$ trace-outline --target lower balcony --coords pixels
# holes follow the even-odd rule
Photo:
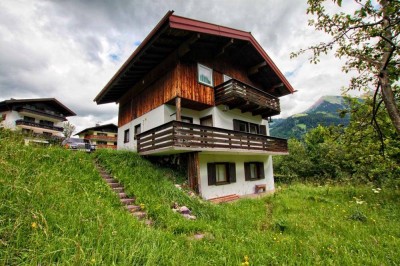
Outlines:
[[[63,132],[63,128],[62,127],[58,127],[44,124],[40,123],[33,122],[20,119],[21,120],[16,120],[16,125],[23,126],[31,127],[36,128],[41,128],[53,131],[62,132]]]
[[[175,121],[170,122],[137,135],[137,149],[140,154],[145,155],[157,155],[170,154],[194,151],[201,151],[226,153],[237,152],[244,154],[260,154],[281,155],[288,154],[287,140],[273,137],[230,130],[225,129]]]
[[[117,142],[117,137],[108,136],[96,135],[87,135],[83,138],[93,140],[108,141]]]

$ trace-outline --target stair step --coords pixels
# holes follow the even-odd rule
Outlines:
[[[140,211],[141,207],[140,209],[140,206],[134,205],[126,205],[125,207],[131,212],[133,213],[136,212]]]
[[[142,219],[146,217],[146,212],[140,211],[136,211],[138,212],[134,212],[131,214],[139,219]]]
[[[132,203],[136,200],[132,198],[122,198],[124,199],[120,199],[121,203],[128,205],[131,203]]]
[[[118,194],[120,199],[122,199],[127,198],[127,194],[124,192],[119,192]]]
[[[113,188],[114,192],[119,193],[123,193],[124,192],[124,188],[122,187],[117,187]]]
[[[117,180],[113,178],[104,178],[104,180],[108,183],[118,183],[118,180]]]
[[[121,187],[121,183],[120,185],[118,182],[114,182],[112,183],[108,183],[109,186],[113,188]]]

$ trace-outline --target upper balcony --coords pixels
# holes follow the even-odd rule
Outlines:
[[[29,116],[33,115],[38,118],[42,119],[46,119],[52,121],[64,121],[66,120],[63,114],[59,113],[49,110],[39,109],[34,106],[30,105],[25,105],[18,108],[17,107],[17,111],[21,114],[19,115],[29,115]]]
[[[243,112],[250,112],[254,115],[261,115],[264,119],[271,116],[278,115],[280,112],[280,103],[278,98],[263,91],[254,87],[234,79],[231,79],[215,87],[215,104],[219,105],[223,104],[229,106],[230,109],[238,108]]]
[[[16,125],[22,126],[26,126],[28,128],[41,128],[46,129],[51,131],[62,132],[63,132],[63,128],[61,127],[53,126],[45,124],[28,121],[21,119],[20,120],[16,120]]]
[[[137,135],[137,149],[140,154],[145,155],[157,155],[178,153],[194,151],[229,152],[238,152],[244,154],[262,154],[279,155],[288,154],[287,140],[263,135],[242,132],[231,130],[176,121],[172,121],[165,124],[141,133]]]

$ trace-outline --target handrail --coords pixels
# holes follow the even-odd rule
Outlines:
[[[25,125],[37,127],[53,130],[54,130],[62,132],[64,128],[60,127],[47,125],[39,123],[28,121],[21,119],[18,120],[16,120],[16,125]]]
[[[221,87],[225,87],[223,86],[230,84],[228,83],[233,83],[235,82],[241,84],[242,86],[246,86],[259,92],[266,95],[267,96],[274,99],[279,100],[279,98],[264,91],[253,86],[243,82],[236,79],[231,79],[229,80],[224,82],[214,87],[216,89],[217,89]]]

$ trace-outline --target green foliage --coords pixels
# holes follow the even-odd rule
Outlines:
[[[351,118],[348,127],[344,128],[340,126],[332,127],[326,127],[320,126],[308,132],[301,141],[293,139],[289,140],[289,155],[275,158],[275,171],[282,180],[291,180],[298,179],[303,180],[310,179],[324,182],[327,180],[343,180],[350,179],[359,181],[380,182],[390,180],[398,180],[400,176],[400,167],[399,163],[400,153],[400,141],[399,137],[391,125],[387,113],[381,110],[377,113],[377,119],[384,137],[385,150],[382,153],[380,138],[371,123],[370,118],[370,114],[372,111],[372,99],[366,99],[362,102],[356,99],[348,98],[351,112]]]

